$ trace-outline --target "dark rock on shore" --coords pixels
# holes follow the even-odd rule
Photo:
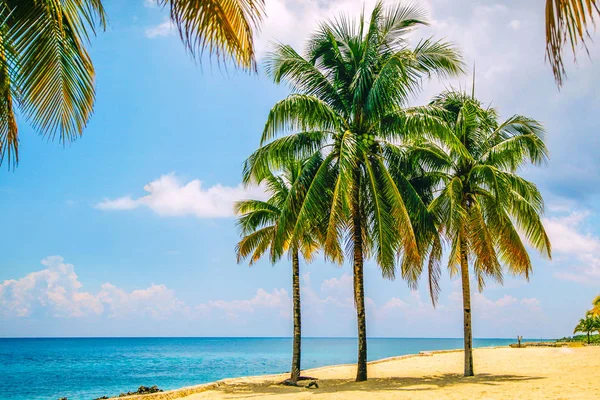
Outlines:
[[[121,393],[118,397],[123,397],[135,395],[141,395],[162,392],[164,391],[155,385],[150,387],[142,386],[141,386],[134,392]],[[94,399],[95,400],[103,400],[108,399],[110,398],[106,396],[105,396]],[[67,400],[66,398],[64,399],[58,399],[61,400]]]

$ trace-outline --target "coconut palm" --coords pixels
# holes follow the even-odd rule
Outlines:
[[[595,317],[587,316],[586,318],[580,319],[579,323],[575,328],[573,333],[575,334],[580,332],[587,334],[587,343],[590,344],[590,334],[596,331],[600,331],[600,317]]]
[[[435,220],[440,232],[450,245],[449,268],[452,275],[460,274],[462,283],[464,319],[465,376],[473,376],[471,312],[470,268],[471,266],[481,292],[488,277],[502,283],[504,264],[510,273],[523,276],[528,279],[532,270],[532,264],[526,248],[521,238],[521,233],[533,248],[550,257],[551,246],[541,220],[543,201],[540,193],[534,184],[517,175],[518,169],[528,163],[537,165],[547,161],[547,151],[543,138],[543,127],[536,121],[527,117],[516,115],[499,124],[497,111],[492,108],[485,108],[471,96],[457,92],[447,92],[434,99],[431,105],[444,110],[447,133],[441,143],[429,142],[426,149],[430,157],[430,165],[438,174],[443,183],[436,198],[429,204],[429,211]]]
[[[595,25],[595,19],[600,13],[600,0],[546,0],[546,52],[547,58],[550,62],[557,85],[561,86],[565,77],[565,72],[563,60],[563,47],[568,43],[571,47],[574,54],[577,48],[580,44],[586,47],[586,39],[590,38],[589,26],[590,27]]]
[[[297,185],[302,166],[301,162],[291,161],[285,167],[280,175],[270,174],[264,177],[263,181],[271,198],[265,201],[257,200],[246,200],[235,203],[235,211],[240,216],[238,223],[243,237],[236,247],[238,263],[247,258],[251,266],[269,251],[270,260],[274,263],[278,260],[279,256],[275,251],[274,245],[277,233],[277,228],[282,212],[289,202],[295,198],[300,189]],[[290,380],[296,383],[300,376],[301,366],[301,309],[300,286],[300,252],[307,263],[311,261],[312,257],[318,246],[315,235],[311,233],[309,229],[305,229],[299,236],[299,240],[286,240],[284,247],[292,260],[293,300],[293,350],[291,374]]]
[[[414,284],[420,271],[421,259],[411,217],[411,205],[420,203],[421,199],[404,176],[391,166],[397,153],[396,143],[405,135],[426,131],[431,118],[418,108],[404,108],[410,96],[418,90],[423,77],[455,75],[462,72],[462,64],[456,50],[450,44],[430,39],[421,41],[414,47],[409,47],[406,34],[414,28],[425,24],[423,13],[418,7],[400,4],[387,8],[378,3],[367,20],[363,14],[358,22],[344,16],[322,24],[310,39],[304,57],[290,46],[279,44],[269,56],[266,70],[276,83],[286,82],[295,92],[271,108],[261,139],[261,147],[246,161],[244,175],[245,182],[260,178],[271,169],[283,165],[290,159],[307,158],[306,168],[314,177],[301,174],[300,178],[307,190],[302,201],[285,209],[279,229],[297,235],[307,223],[315,223],[323,234],[323,250],[327,258],[341,264],[346,256],[353,259],[354,293],[358,331],[358,356],[357,381],[367,380],[367,349],[363,275],[364,260],[372,256],[377,261],[384,276],[391,279],[395,276],[398,259],[402,260],[402,276]],[[279,251],[284,235],[277,235],[275,249]]]
[[[106,28],[106,16],[101,0],[0,0],[0,165],[5,159],[11,168],[19,162],[19,130],[15,113],[22,115],[39,134],[52,140],[56,138],[62,143],[71,142],[81,135],[93,112],[95,97],[95,70],[85,46],[97,28]],[[193,56],[201,57],[204,49],[224,60],[230,58],[243,68],[255,69],[255,54],[253,44],[253,30],[262,18],[263,0],[157,0],[158,4],[168,7],[173,21],[180,33],[181,38]]]

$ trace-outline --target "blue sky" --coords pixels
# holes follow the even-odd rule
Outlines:
[[[291,334],[290,303],[291,276],[286,259],[274,267],[264,261],[251,268],[236,264],[234,249],[238,236],[230,208],[233,200],[262,195],[258,189],[244,190],[240,185],[241,163],[256,147],[269,107],[288,93],[264,77],[219,68],[214,62],[194,63],[185,52],[164,11],[143,0],[127,1],[105,0],[110,19],[109,29],[94,39],[90,50],[97,72],[97,100],[94,115],[81,140],[65,147],[40,138],[21,120],[20,166],[14,171],[0,170],[0,243],[0,336],[287,336]],[[498,108],[504,118],[517,112],[540,120],[546,125],[552,160],[547,167],[522,172],[540,186],[547,203],[546,225],[554,246],[553,262],[536,257],[531,282],[508,278],[504,287],[490,284],[483,293],[474,295],[474,336],[479,337],[547,337],[568,335],[600,288],[600,233],[598,229],[599,146],[596,119],[600,110],[600,46],[589,46],[595,65],[581,52],[578,66],[569,66],[569,79],[561,91],[556,90],[548,64],[544,64],[543,7],[539,1],[469,1],[430,0],[422,3],[430,14],[431,26],[415,33],[414,38],[433,36],[456,42],[469,65],[476,64],[478,97]],[[425,284],[412,293],[403,281],[384,281],[373,263],[367,263],[368,332],[372,336],[418,337],[460,337],[463,329],[458,282],[444,276],[440,305],[434,310],[428,300]],[[319,260],[303,266],[304,333],[308,336],[354,336],[355,324],[349,265],[337,267]],[[363,2],[347,0],[314,1],[267,0],[268,17],[257,42],[260,57],[273,38],[299,47],[317,22],[342,11],[358,15]],[[471,85],[469,76],[449,82],[428,81],[414,103],[421,104],[445,87]]]

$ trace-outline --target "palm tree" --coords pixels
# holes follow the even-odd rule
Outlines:
[[[575,328],[573,333],[575,334],[579,332],[587,334],[587,343],[590,344],[590,334],[595,331],[600,331],[600,318],[596,317],[587,316],[586,318],[580,320],[578,324]]]
[[[581,44],[586,48],[586,39],[590,38],[589,27],[595,25],[596,14],[600,15],[600,1],[596,0],[546,0],[546,55],[550,62],[557,85],[561,86],[566,75],[562,58],[563,54],[563,47],[568,41],[575,55],[576,48]]]
[[[297,185],[302,166],[302,162],[289,162],[280,175],[268,174],[263,181],[267,187],[270,197],[267,201],[253,200],[246,200],[235,203],[235,211],[240,216],[238,223],[243,237],[236,247],[238,263],[249,257],[251,266],[256,262],[269,250],[271,262],[275,263],[279,257],[275,251],[274,245],[277,233],[277,229],[282,212],[299,190]],[[318,248],[318,243],[314,235],[306,228],[302,233],[299,240],[286,240],[284,247],[292,261],[293,297],[293,350],[291,374],[290,380],[295,383],[300,378],[301,364],[301,311],[299,259],[300,252],[306,261],[310,262],[314,253]]]
[[[431,168],[436,170],[443,183],[436,198],[429,204],[429,211],[434,218],[441,234],[450,243],[449,266],[452,275],[460,273],[462,283],[464,319],[465,376],[473,376],[473,370],[470,286],[469,267],[473,267],[480,292],[484,287],[486,278],[491,278],[501,283],[503,278],[502,265],[506,266],[510,273],[524,276],[528,279],[532,269],[531,261],[521,237],[521,233],[533,248],[550,257],[551,246],[541,221],[543,210],[543,201],[540,193],[534,184],[517,175],[518,169],[529,162],[536,165],[547,161],[547,151],[543,138],[543,128],[538,122],[524,116],[516,115],[499,124],[496,110],[484,107],[471,96],[456,92],[447,92],[434,99],[431,105],[443,110],[447,133],[442,143],[429,142],[423,148],[429,155]]]
[[[297,235],[308,222],[318,225],[323,233],[323,250],[328,259],[341,263],[345,254],[353,259],[354,293],[358,331],[358,356],[357,381],[367,380],[367,349],[363,275],[363,263],[366,258],[374,257],[386,278],[394,278],[399,254],[402,261],[402,276],[413,283],[420,270],[421,260],[411,218],[411,205],[420,203],[420,198],[405,177],[395,168],[390,168],[397,152],[396,142],[405,135],[426,131],[430,117],[416,108],[404,109],[410,96],[418,90],[423,77],[455,75],[464,71],[459,56],[452,45],[431,39],[423,40],[412,48],[408,46],[406,34],[414,28],[425,24],[423,14],[419,8],[400,4],[387,8],[378,2],[368,20],[362,14],[358,22],[343,16],[323,24],[310,38],[304,58],[290,46],[279,44],[268,58],[267,71],[276,83],[287,82],[294,92],[271,109],[261,139],[261,147],[245,162],[244,181],[259,180],[270,169],[279,167],[291,159],[307,158],[306,169],[311,175],[300,174],[307,191],[297,206],[286,207],[279,230]],[[281,248],[282,235],[277,235],[275,249]]]
[[[592,303],[593,305],[592,309],[590,311],[591,316],[600,317],[600,295],[599,295],[597,296],[596,296]]]
[[[95,71],[86,47],[91,35],[95,34],[97,28],[106,28],[106,15],[101,0],[62,1],[50,0],[0,0],[0,165],[6,159],[10,167],[15,167],[19,159],[19,132],[15,113],[19,113],[27,119],[39,134],[52,140],[56,138],[62,143],[69,143],[81,135],[92,114],[95,100]],[[204,49],[224,60],[230,57],[235,64],[250,70],[256,69],[253,33],[263,15],[264,0],[157,0],[158,4],[169,7],[171,18],[178,29],[184,43],[194,57],[201,58]]]

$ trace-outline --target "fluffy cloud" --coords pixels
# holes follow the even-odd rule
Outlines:
[[[202,304],[198,308],[205,312],[212,309],[220,310],[224,311],[229,319],[237,319],[242,314],[254,313],[258,309],[267,309],[276,310],[280,316],[289,319],[292,302],[286,290],[282,289],[274,289],[271,294],[261,288],[257,290],[256,295],[249,300],[241,300],[225,301],[223,300],[211,301],[206,305]]]
[[[80,291],[81,286],[72,264],[66,264],[60,256],[52,256],[42,260],[42,264],[48,268],[32,273],[18,280],[7,280],[0,284],[0,315],[7,316],[27,317],[38,314],[42,310],[59,317],[82,316],[90,313],[97,314],[103,312],[103,306],[96,298],[88,293]]]
[[[163,37],[172,35],[175,31],[175,28],[173,24],[170,19],[165,19],[163,22],[155,26],[150,27],[145,30],[145,36],[151,39],[159,37]]]
[[[585,221],[589,216],[589,212],[579,212],[575,211],[567,215],[556,217],[547,218],[543,221],[553,246],[553,252],[559,255],[558,261],[567,268],[553,274],[560,279],[568,280],[588,285],[596,285],[600,284],[600,237],[594,235],[585,229]]]
[[[126,196],[115,199],[106,199],[94,206],[102,210],[130,210],[145,206],[160,216],[182,216],[191,215],[201,218],[219,218],[233,216],[233,205],[236,201],[249,198],[260,199],[265,198],[264,189],[257,187],[247,189],[240,185],[236,187],[229,187],[218,184],[204,189],[201,180],[193,180],[186,183],[173,174],[165,175],[145,185],[144,190],[149,194],[136,198]]]
[[[65,263],[64,259],[58,255],[45,258],[41,263],[47,268],[40,271],[33,272],[17,280],[7,280],[0,284],[0,318],[36,318],[45,317],[78,318],[100,316],[113,319],[138,318],[147,318],[162,320],[175,317],[196,318],[209,315],[234,319],[243,313],[253,313],[259,310],[276,310],[280,316],[288,319],[291,301],[285,289],[275,289],[270,293],[262,289],[258,289],[255,296],[249,300],[235,300],[231,301],[217,300],[191,307],[178,299],[174,291],[162,284],[153,284],[144,289],[139,289],[128,292],[110,283],[104,283],[96,294],[84,291],[72,264]]]

